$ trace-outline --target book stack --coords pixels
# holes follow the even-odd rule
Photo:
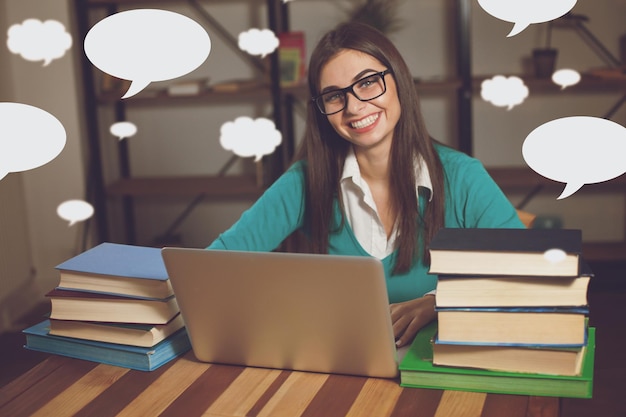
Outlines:
[[[423,386],[427,380],[443,381],[453,385],[440,388],[481,390],[500,393],[591,397],[595,340],[595,329],[588,326],[587,288],[593,274],[581,255],[582,239],[580,230],[556,229],[449,229],[443,228],[433,239],[429,248],[431,258],[430,273],[438,274],[436,301],[438,322],[422,333],[432,333],[428,340],[419,334],[401,366],[401,378],[407,386]],[[431,359],[427,371],[421,362],[426,355]]]
[[[49,318],[25,330],[26,348],[141,370],[153,370],[186,352],[191,348],[184,324],[161,255],[160,249],[156,248],[108,243],[103,243],[57,266],[60,274],[59,285],[47,294],[52,306]]]

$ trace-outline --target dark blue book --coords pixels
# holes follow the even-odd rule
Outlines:
[[[104,242],[56,266],[60,274],[59,288],[63,289],[151,299],[165,299],[173,295],[173,290],[159,248],[110,243]]]
[[[492,275],[541,276],[551,276],[574,277],[579,275],[582,250],[582,231],[575,229],[515,229],[493,228],[441,228],[429,243],[429,251],[431,259],[429,270],[431,274]]]
[[[192,348],[185,328],[181,329],[156,345],[151,347],[142,347],[100,342],[74,338],[50,335],[50,320],[45,320],[22,331],[26,337],[25,348],[38,351],[117,366],[144,371],[151,371],[182,355]]]

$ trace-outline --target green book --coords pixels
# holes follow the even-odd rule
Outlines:
[[[439,389],[509,394],[581,398],[592,398],[595,343],[595,328],[589,327],[586,353],[583,362],[581,376],[565,376],[523,373],[502,372],[478,369],[436,366],[432,362],[432,341],[437,330],[436,322],[429,325],[419,332],[399,366],[401,386],[405,387]]]

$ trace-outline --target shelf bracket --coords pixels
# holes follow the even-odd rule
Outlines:
[[[197,0],[186,0],[189,4],[204,20],[231,48],[235,52],[244,60],[248,62],[260,75],[266,75],[267,70],[263,63],[263,61],[243,51],[239,48],[238,41],[225,27],[220,24],[218,20],[213,17]]]

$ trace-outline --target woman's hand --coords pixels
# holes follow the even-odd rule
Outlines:
[[[426,296],[401,303],[391,304],[390,307],[393,329],[397,347],[405,346],[413,341],[418,331],[436,318],[435,305],[435,295],[426,295]]]

